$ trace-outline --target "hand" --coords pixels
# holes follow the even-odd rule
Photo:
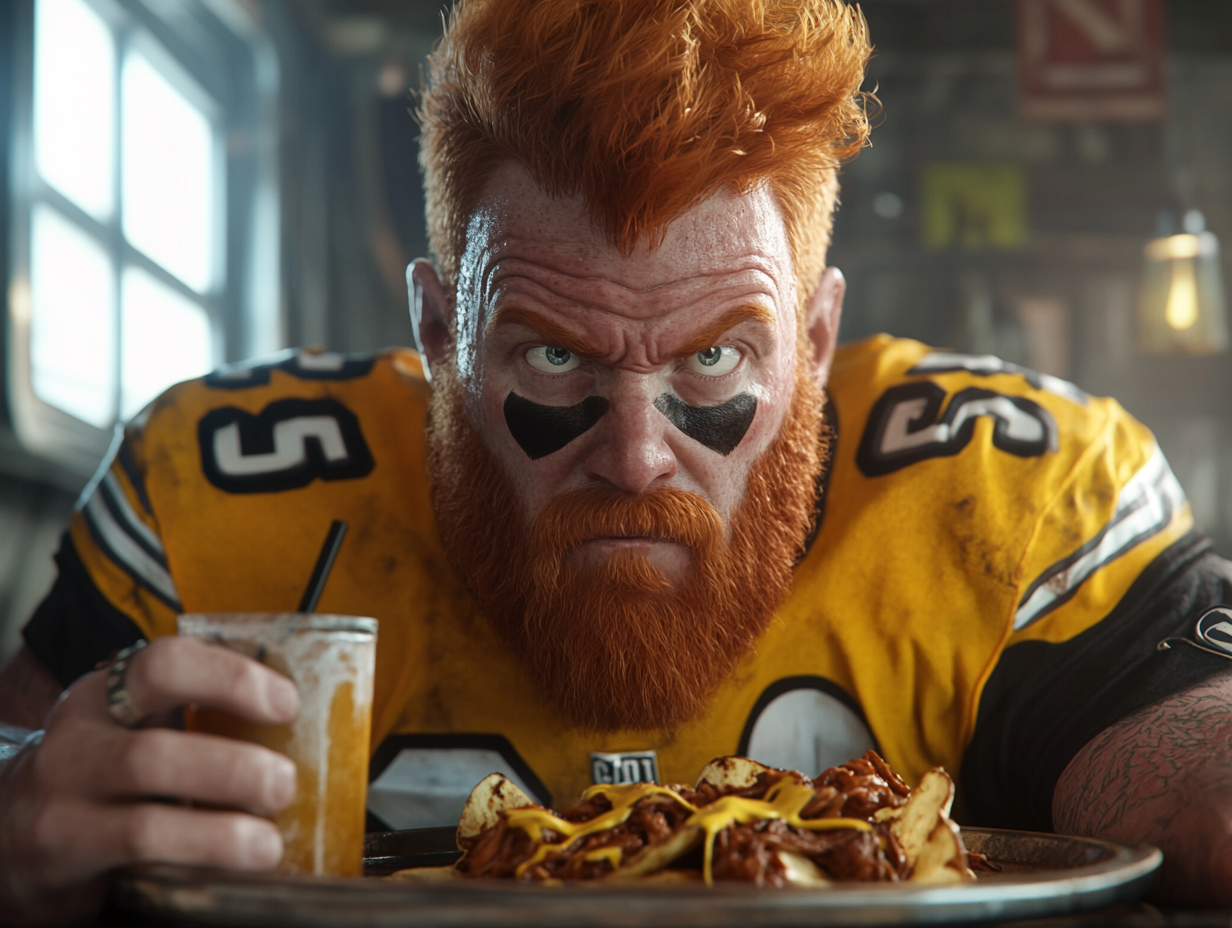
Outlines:
[[[48,717],[41,743],[26,745],[0,772],[0,908],[28,922],[61,921],[89,913],[101,903],[106,870],[142,860],[255,870],[273,868],[283,854],[279,830],[264,817],[287,807],[295,793],[295,766],[289,759],[264,747],[210,735],[153,727],[126,729],[115,722],[107,710],[106,669],[88,674],[66,691]],[[128,668],[127,689],[137,709],[153,718],[190,703],[227,711],[259,723],[285,724],[297,715],[300,701],[293,682],[241,654],[188,638],[164,638],[135,655]],[[153,800],[179,796],[240,812],[194,809]]]

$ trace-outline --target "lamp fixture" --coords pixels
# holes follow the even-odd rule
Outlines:
[[[1182,232],[1176,233],[1170,213],[1161,213],[1157,236],[1145,246],[1143,280],[1139,310],[1138,344],[1140,352],[1148,354],[1217,354],[1227,349],[1228,336],[1218,238],[1206,229],[1203,214],[1197,210],[1189,210],[1184,215]]]

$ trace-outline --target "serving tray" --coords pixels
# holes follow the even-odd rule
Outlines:
[[[435,883],[386,881],[378,876],[408,866],[438,866],[455,858],[452,827],[368,835],[365,846],[367,879],[340,880],[243,873],[168,865],[144,865],[120,871],[112,883],[107,915],[116,923],[176,926],[305,926],[309,928],[456,928],[460,926],[616,928],[651,925],[696,928],[744,928],[748,926],[885,925],[931,924],[1028,918],[1086,911],[1136,899],[1146,890],[1163,856],[1148,846],[1131,847],[1093,839],[992,829],[963,828],[966,847],[1003,865],[1002,873],[982,874],[976,883],[928,888],[908,884],[841,884],[823,891],[758,889],[744,884],[696,885],[607,885],[600,883],[547,887],[502,881],[456,880]]]

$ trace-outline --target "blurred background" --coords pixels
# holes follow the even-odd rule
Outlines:
[[[0,659],[16,647],[20,629],[54,578],[53,553],[75,499],[123,422],[167,386],[226,363],[307,344],[354,352],[413,342],[406,304],[404,265],[426,251],[415,125],[407,110],[442,19],[438,0],[0,0],[0,331]],[[876,52],[865,84],[884,104],[872,146],[845,170],[831,260],[849,277],[843,340],[885,331],[976,354],[993,354],[1117,398],[1155,431],[1205,528],[1225,555],[1232,548],[1232,397],[1221,242],[1232,232],[1232,3],[1227,0],[864,0]]]

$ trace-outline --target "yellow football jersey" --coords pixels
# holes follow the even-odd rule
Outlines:
[[[350,526],[317,610],[379,618],[370,808],[379,824],[401,827],[450,823],[473,783],[493,769],[503,769],[544,802],[569,803],[592,781],[651,778],[690,783],[708,759],[737,752],[812,774],[875,746],[910,783],[938,764],[957,774],[975,731],[982,693],[1004,652],[1018,642],[1066,642],[1100,623],[1152,561],[1190,529],[1192,520],[1184,496],[1150,433],[1111,400],[1089,397],[1069,383],[984,357],[934,351],[920,343],[879,336],[838,350],[829,387],[837,435],[817,534],[771,627],[699,717],[676,731],[596,734],[575,730],[540,699],[518,660],[498,641],[445,559],[430,502],[424,431],[430,389],[414,352],[394,349],[371,357],[295,351],[272,363],[222,371],[171,389],[128,427],[123,443],[83,496],[70,528],[71,549],[105,603],[150,638],[175,634],[177,612],[295,610],[332,519]],[[27,640],[54,669],[54,648],[28,627]]]

